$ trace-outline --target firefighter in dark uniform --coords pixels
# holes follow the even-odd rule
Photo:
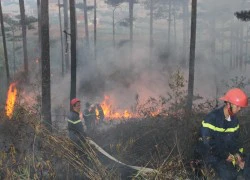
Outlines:
[[[81,103],[79,99],[75,98],[73,99],[72,99],[70,103],[71,107],[71,110],[67,118],[68,118],[68,126],[69,136],[71,140],[75,143],[80,146],[81,144],[84,140],[86,136],[85,132],[84,131],[84,122],[82,122],[81,113],[80,114],[81,107]]]
[[[232,180],[237,179],[238,172],[236,167],[235,156],[238,154],[243,153],[243,149],[241,146],[239,139],[239,123],[236,114],[243,108],[248,106],[248,98],[246,94],[241,89],[237,88],[233,88],[228,91],[220,100],[224,101],[225,105],[221,107],[214,110],[208,114],[202,122],[202,125],[200,130],[201,136],[199,139],[199,145],[196,152],[199,154],[206,164],[211,166],[216,172],[219,177],[224,180]]]
[[[84,110],[83,115],[85,122],[85,123],[87,130],[88,133],[94,130],[95,126],[96,117],[95,106],[90,104],[88,101],[85,105],[87,107]]]
[[[70,103],[71,107],[71,110],[67,117],[68,122],[68,126],[69,136],[71,140],[75,143],[75,151],[79,153],[81,158],[88,159],[86,154],[83,153],[82,148],[84,148],[84,144],[86,141],[85,139],[86,135],[84,131],[84,120],[82,123],[81,104],[81,103],[79,99],[77,98],[73,98]],[[77,180],[88,179],[83,175],[79,174],[77,170],[73,169],[71,173],[72,173],[72,179]]]

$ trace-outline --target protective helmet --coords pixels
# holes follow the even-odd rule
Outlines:
[[[78,102],[79,102],[81,101],[77,98],[73,98],[75,99],[72,99],[70,103],[71,105],[72,106],[76,104]]]
[[[219,99],[227,102],[229,102],[240,107],[247,107],[248,105],[248,98],[245,92],[238,88],[235,88],[231,89],[222,97]]]

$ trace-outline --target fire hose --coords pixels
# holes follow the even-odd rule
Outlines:
[[[113,161],[114,161],[120,164],[133,169],[138,171],[142,173],[156,173],[157,171],[157,170],[149,168],[144,167],[134,166],[128,165],[118,160],[112,156],[103,149],[92,140],[88,138],[87,137],[87,141],[92,145],[101,153],[105,156],[112,160]]]

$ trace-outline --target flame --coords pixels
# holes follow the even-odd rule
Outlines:
[[[114,102],[113,104],[111,97],[105,94],[104,99],[101,103],[101,107],[102,107],[104,113],[105,119],[109,120],[114,119],[122,119],[139,118],[144,118],[147,116],[155,117],[159,115],[167,116],[169,115],[165,112],[162,111],[164,110],[160,107],[156,107],[155,109],[150,109],[146,115],[142,113],[137,112],[137,110],[135,110],[136,112],[129,111],[128,109],[122,110],[118,109],[115,107],[114,106]],[[97,112],[96,110],[96,114],[99,114],[98,110]]]
[[[16,101],[17,91],[16,87],[16,83],[14,82],[15,83],[11,83],[9,87],[7,97],[5,109],[6,110],[6,114],[9,118],[10,120],[13,114],[14,106]]]
[[[113,108],[111,100],[109,96],[105,95],[104,98],[104,99],[101,104],[101,106],[103,110],[105,118],[110,119],[124,119],[124,118],[126,119],[134,117],[136,117],[136,114],[134,114],[128,110],[119,110],[119,112],[114,110],[114,108]]]

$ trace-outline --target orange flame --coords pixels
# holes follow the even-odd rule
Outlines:
[[[105,118],[109,120],[114,119],[122,119],[139,118],[143,118],[147,116],[155,117],[159,115],[163,115],[166,116],[169,115],[165,112],[163,112],[161,107],[157,107],[148,111],[147,115],[146,115],[142,113],[139,114],[139,112],[133,112],[126,109],[124,110],[117,109],[114,105],[111,98],[105,94],[104,99],[101,103],[101,106],[103,110]],[[97,110],[96,113],[98,113]]]
[[[14,106],[16,101],[17,91],[16,87],[16,83],[14,82],[15,83],[11,83],[9,87],[7,97],[5,109],[6,110],[6,114],[9,118],[10,120],[13,114]]]
[[[126,119],[134,117],[135,117],[137,116],[128,110],[124,110],[119,112],[116,112],[112,106],[112,104],[111,100],[109,96],[105,95],[103,102],[102,101],[101,106],[103,110],[104,114],[107,119],[122,119],[126,118]]]

